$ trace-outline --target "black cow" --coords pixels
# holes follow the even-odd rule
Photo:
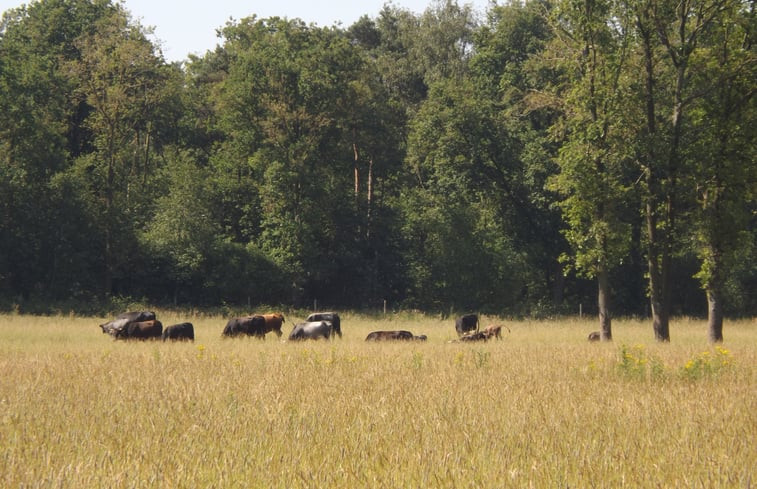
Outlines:
[[[327,321],[331,323],[332,327],[332,334],[338,334],[341,339],[342,335],[340,324],[340,318],[338,313],[332,312],[319,312],[311,314],[306,318],[306,322]]]
[[[476,332],[463,335],[459,338],[461,342],[462,341],[469,342],[482,341],[486,341],[490,338],[485,331],[479,331],[481,332]]]
[[[139,339],[144,340],[146,339],[161,338],[163,329],[162,324],[159,320],[148,320],[150,321],[132,322],[128,323],[126,327],[119,331],[116,335],[116,339]]]
[[[308,322],[297,324],[293,329],[289,336],[289,341],[309,339],[317,339],[321,337],[328,339],[333,335],[332,330],[333,326],[331,322],[327,321],[308,321]]]
[[[185,322],[183,323],[175,324],[167,327],[163,330],[162,337],[163,341],[170,340],[176,341],[179,340],[195,341],[193,324],[189,322]]]
[[[365,341],[380,341],[403,340],[411,340],[416,339],[411,332],[403,330],[397,331],[376,331],[372,332],[366,337]]]
[[[468,332],[473,331],[478,332],[479,326],[479,317],[475,314],[470,314],[462,316],[456,319],[455,324],[456,331],[458,336],[462,336]]]
[[[228,321],[223,331],[222,335],[225,336],[233,337],[244,334],[244,335],[253,336],[263,339],[265,334],[265,317],[258,315],[239,318],[233,318]]]
[[[109,334],[115,337],[120,336],[122,331],[126,328],[129,323],[147,321],[156,319],[155,313],[150,311],[133,311],[123,313],[117,316],[115,319],[100,325],[103,333]]]
[[[413,339],[416,341],[427,341],[427,336],[425,335],[421,335],[417,336],[413,336],[415,337]]]

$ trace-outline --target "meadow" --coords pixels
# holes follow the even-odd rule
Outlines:
[[[106,319],[69,316],[41,317],[12,314],[0,316],[0,486],[8,488],[300,488],[342,488],[663,487],[757,487],[757,320],[727,321],[722,346],[709,345],[705,321],[680,318],[671,322],[671,344],[655,343],[650,321],[615,320],[612,343],[588,343],[585,336],[596,328],[594,320],[511,321],[485,317],[483,325],[496,322],[507,326],[503,340],[471,344],[449,342],[456,338],[453,321],[417,314],[378,316],[342,314],[343,339],[315,342],[285,342],[287,332],[304,314],[287,315],[284,337],[221,339],[224,317],[157,311],[164,324],[189,320],[195,324],[195,343],[115,342],[97,326]],[[363,340],[370,330],[403,329],[428,336],[427,342],[369,344]]]

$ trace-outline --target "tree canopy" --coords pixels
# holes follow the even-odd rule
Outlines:
[[[207,307],[261,303],[307,306],[315,301],[335,307],[376,308],[383,303],[444,314],[466,311],[537,316],[585,311],[597,312],[604,339],[611,339],[611,315],[652,315],[655,338],[668,341],[671,314],[710,315],[710,339],[722,341],[722,316],[756,314],[755,228],[757,176],[755,163],[755,3],[741,0],[698,0],[689,2],[596,0],[512,2],[477,12],[452,0],[436,1],[418,15],[388,3],[375,18],[364,16],[348,28],[310,26],[298,19],[248,17],[223,26],[218,48],[180,63],[167,63],[146,29],[119,3],[108,0],[40,0],[4,13],[0,27],[0,307],[98,309],[118,297]]]

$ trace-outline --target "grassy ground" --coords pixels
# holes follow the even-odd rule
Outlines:
[[[0,316],[0,487],[111,487],[229,488],[482,487],[754,487],[757,483],[757,326],[755,319],[727,323],[722,347],[709,346],[704,321],[676,320],[671,325],[671,344],[656,344],[650,322],[614,321],[612,344],[589,344],[586,339],[595,322],[569,320],[537,322],[499,321],[511,330],[502,340],[479,344],[448,343],[455,338],[453,322],[413,314],[381,318],[344,314],[341,340],[287,344],[270,334],[266,340],[220,338],[225,318],[158,312],[165,325],[188,319],[195,324],[196,343],[115,342],[99,331],[104,318]],[[426,343],[368,344],[363,340],[371,330],[404,329],[429,336]],[[289,317],[284,336],[301,317]]]

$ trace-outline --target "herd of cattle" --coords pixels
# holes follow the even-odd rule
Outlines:
[[[118,340],[139,339],[157,339],[179,341],[194,341],[195,337],[193,323],[185,322],[164,327],[152,311],[133,311],[121,314],[112,320],[99,325],[103,332]],[[222,332],[223,337],[251,336],[263,339],[267,333],[274,332],[279,338],[283,334],[281,329],[285,319],[281,312],[230,318]],[[342,338],[341,322],[339,315],[333,312],[319,312],[309,315],[303,323],[296,324],[289,335],[289,340],[319,339],[318,338],[330,339],[337,335]],[[460,341],[485,341],[491,338],[501,339],[501,326],[490,326],[479,332],[479,320],[477,314],[469,314],[456,319],[455,328]],[[427,335],[415,335],[407,330],[373,331],[366,337],[365,341],[389,341],[400,340],[426,341]]]

